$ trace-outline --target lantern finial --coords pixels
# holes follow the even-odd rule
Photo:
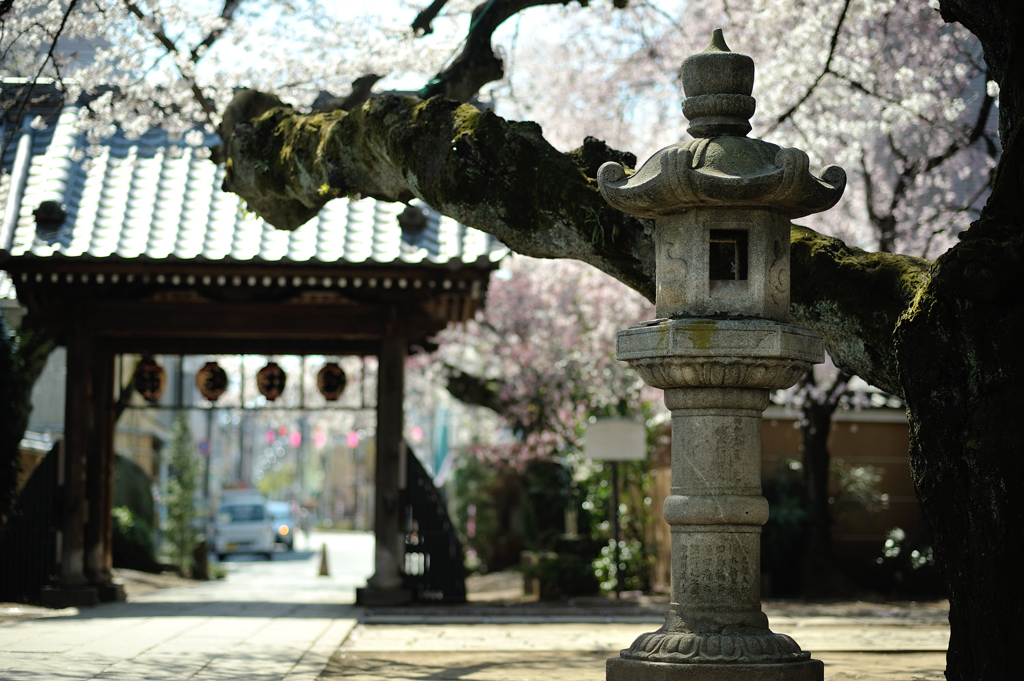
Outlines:
[[[688,57],[682,64],[681,77],[686,97],[683,102],[683,113],[691,123],[687,131],[697,139],[725,135],[745,136],[752,129],[749,120],[755,110],[755,99],[751,96],[754,79],[754,62],[749,56],[732,52],[727,45],[721,29],[715,29],[711,42],[703,52]]]

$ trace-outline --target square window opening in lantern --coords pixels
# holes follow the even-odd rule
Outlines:
[[[710,230],[709,267],[710,279],[717,281],[727,280],[742,281],[747,279],[747,232],[743,230]]]

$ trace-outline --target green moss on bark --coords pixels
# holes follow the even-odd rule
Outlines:
[[[509,122],[490,112],[440,98],[426,99],[389,95],[370,100],[357,110],[304,115],[279,107],[236,127],[228,149],[229,165],[224,188],[245,198],[250,208],[276,226],[291,230],[312,217],[327,200],[340,195],[371,197],[389,201],[408,201],[416,196],[446,215],[495,235],[516,251],[537,257],[570,257],[588,262],[653,298],[653,225],[612,210],[601,198],[594,182],[570,157],[547,144],[537,124]]]
[[[822,235],[795,224],[791,232],[791,264],[792,280],[791,311],[794,323],[814,329],[823,335],[830,354],[838,366],[893,394],[903,394],[893,340],[893,335],[904,314],[921,293],[928,280],[931,263],[923,259],[884,253],[872,253],[848,246],[840,240]]]

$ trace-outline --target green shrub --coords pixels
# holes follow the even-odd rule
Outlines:
[[[591,562],[587,556],[568,552],[559,553],[551,552],[540,553],[535,563],[524,567],[524,576],[529,579],[536,579],[539,583],[539,596],[541,600],[555,600],[565,597],[597,594],[599,586]]]
[[[877,558],[874,576],[876,588],[884,589],[892,597],[931,598],[938,598],[946,595],[946,587],[935,563],[932,548],[926,537],[922,537],[915,541],[910,540],[903,529],[899,527],[893,527],[889,532],[882,548],[882,555]]]
[[[125,505],[112,508],[112,549],[114,566],[152,572],[159,572],[161,567],[155,557],[155,548],[152,527]]]
[[[124,456],[116,455],[113,480],[113,507],[127,507],[136,519],[140,519],[152,528],[155,524],[155,505],[153,500],[152,479],[138,464]]]
[[[196,497],[201,471],[199,460],[195,455],[195,446],[185,413],[177,415],[172,430],[169,464],[170,469],[167,490],[167,516],[163,530],[170,550],[171,563],[184,575],[190,576],[194,568],[194,550],[203,539],[200,527],[203,515],[197,508]]]
[[[763,482],[763,493],[769,504],[769,517],[761,532],[761,572],[770,575],[772,596],[793,595],[800,593],[800,562],[807,531],[808,514],[803,505],[804,486],[800,461],[788,459],[779,464],[775,476]]]
[[[592,569],[602,591],[608,593],[616,590],[631,591],[650,591],[653,567],[657,559],[657,546],[646,541],[653,520],[651,486],[652,482],[650,464],[647,460],[619,462],[620,493],[618,514],[619,534],[619,563],[615,566],[614,555],[615,542],[612,521],[613,499],[611,465],[604,462],[589,462],[586,466],[587,476],[576,487],[581,491],[579,529],[581,534],[586,533],[600,548],[592,560]]]
[[[602,591],[609,593],[615,591],[617,585],[621,582],[621,591],[643,591],[649,589],[650,583],[651,560],[645,551],[644,544],[635,539],[627,541],[619,540],[619,561],[617,566],[614,559],[615,539],[611,539],[601,549],[599,558],[593,561],[593,570]]]

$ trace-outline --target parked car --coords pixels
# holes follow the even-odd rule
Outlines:
[[[263,555],[268,560],[272,559],[275,542],[275,533],[268,507],[268,503],[263,496],[251,494],[226,496],[222,501],[216,517],[214,532],[214,550],[220,560],[224,560],[227,555],[239,553],[254,553]]]
[[[296,525],[294,517],[291,503],[287,502],[268,502],[268,508],[275,534],[275,543],[283,544],[287,551],[292,551],[294,547]]]

